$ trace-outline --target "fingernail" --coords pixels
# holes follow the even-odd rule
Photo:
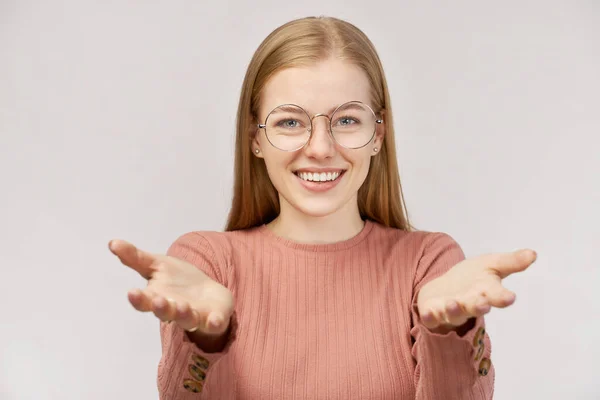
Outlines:
[[[424,323],[427,323],[432,322],[435,320],[434,316],[432,312],[427,312],[423,314],[421,318]]]
[[[523,249],[517,250],[516,253],[518,256],[525,257],[529,260],[530,258],[534,258],[533,259],[532,263],[533,261],[534,263],[537,258],[537,254],[534,250],[525,248]]]
[[[211,313],[210,313],[207,319],[207,325],[210,327],[217,328],[222,324],[224,319],[223,318],[221,314],[217,312],[213,312]]]

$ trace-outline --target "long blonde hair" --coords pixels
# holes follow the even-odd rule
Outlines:
[[[392,115],[388,87],[379,57],[372,43],[362,31],[348,22],[330,17],[308,17],[289,22],[276,29],[258,47],[248,67],[242,87],[237,115],[237,128],[234,173],[234,190],[232,204],[225,230],[230,231],[255,227],[269,222],[278,216],[280,209],[278,193],[270,181],[264,161],[252,154],[251,142],[255,133],[262,90],[271,76],[283,69],[310,65],[330,57],[335,57],[359,66],[366,74],[371,84],[372,107],[383,118],[385,126],[384,142],[378,155],[371,158],[369,172],[358,193],[358,204],[361,218],[376,221],[386,226],[408,231],[415,229],[410,225],[403,197],[396,156]]]

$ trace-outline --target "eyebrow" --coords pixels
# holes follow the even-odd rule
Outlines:
[[[297,112],[298,110],[297,108],[290,104],[286,104],[278,107],[276,107],[276,112]]]
[[[277,111],[286,112],[293,112],[298,110],[295,107],[290,104],[280,106],[277,110]],[[343,110],[358,110],[362,108],[359,105],[355,103],[351,103],[340,109]],[[339,105],[334,107],[330,109],[327,113],[327,115],[331,115],[341,104]],[[303,106],[302,109],[306,110]]]
[[[355,103],[351,103],[341,108],[341,110],[359,110],[363,108],[359,105]],[[338,107],[335,107],[328,112],[328,114],[330,114]],[[362,103],[365,104],[366,106],[366,103]]]

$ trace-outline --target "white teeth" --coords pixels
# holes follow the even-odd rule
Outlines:
[[[300,172],[296,174],[303,180],[308,181],[320,182],[331,181],[336,180],[340,176],[340,172],[328,172],[316,173],[304,172]]]

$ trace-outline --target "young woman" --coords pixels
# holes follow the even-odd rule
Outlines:
[[[130,290],[129,300],[138,311],[154,313],[161,321],[162,355],[158,372],[160,399],[457,399],[492,399],[495,370],[490,360],[491,348],[482,317],[493,307],[505,307],[513,303],[516,296],[501,285],[502,278],[527,268],[537,257],[531,249],[505,254],[490,254],[466,260],[460,246],[446,233],[417,231],[409,223],[403,202],[395,151],[392,111],[383,68],[372,43],[358,28],[342,20],[321,17],[296,20],[277,28],[258,48],[247,70],[238,110],[234,195],[226,232],[189,232],[176,240],[165,255],[150,254],[118,239],[109,244],[111,252],[149,281],[145,290]]]

